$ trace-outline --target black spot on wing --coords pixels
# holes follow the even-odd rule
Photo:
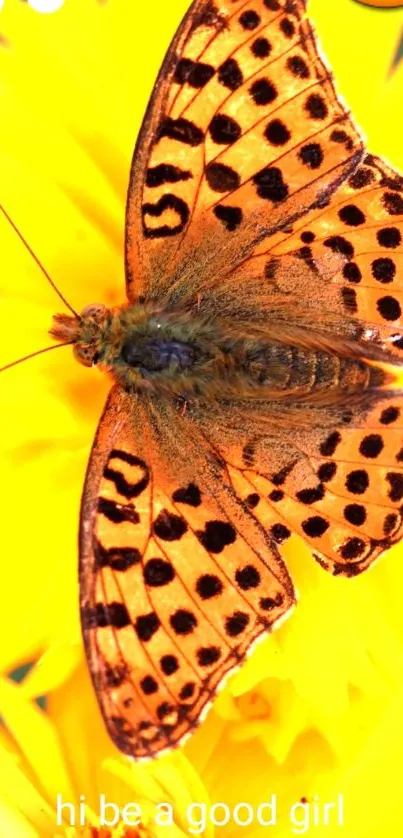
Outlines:
[[[325,492],[324,486],[320,482],[316,487],[308,488],[300,490],[296,494],[296,498],[302,503],[306,505],[310,505],[323,499]]]
[[[363,438],[361,442],[359,447],[359,451],[361,455],[367,458],[373,459],[377,458],[383,449],[384,443],[381,434],[369,434]]]
[[[301,240],[302,241],[306,244],[311,244],[315,239],[315,235],[313,232],[309,231],[303,231],[300,236]]]
[[[138,616],[135,622],[134,627],[139,639],[144,642],[148,642],[160,627],[160,621],[158,616],[154,611],[147,614]]]
[[[190,212],[187,203],[182,199],[172,194],[165,194],[155,203],[145,203],[142,208],[143,218],[143,227],[144,235],[148,238],[160,238],[177,235],[183,231],[189,218]],[[145,216],[159,217],[167,210],[174,210],[178,215],[180,220],[177,225],[171,226],[165,224],[160,227],[148,227],[145,223]]]
[[[301,525],[304,533],[310,538],[319,538],[326,532],[330,525],[322,516],[316,515],[317,516],[312,516],[307,519],[303,521]]]
[[[131,622],[126,606],[122,603],[118,602],[112,602],[108,603],[97,603],[93,606],[83,605],[81,612],[82,624],[84,629],[101,628],[110,626],[117,629],[123,628],[130,624]]]
[[[402,238],[400,231],[397,227],[385,227],[377,232],[377,238],[378,242],[382,247],[390,249],[395,249],[401,244]]]
[[[270,531],[276,543],[281,544],[291,536],[291,532],[288,527],[281,523],[277,523],[272,526]]]
[[[250,617],[247,613],[239,611],[235,611],[232,615],[228,616],[225,621],[225,630],[228,636],[232,637],[237,636],[243,632],[246,628],[250,620]]]
[[[320,445],[320,453],[324,456],[330,456],[334,453],[342,438],[340,433],[338,431],[334,431],[329,435],[326,438]]]
[[[179,540],[187,531],[188,527],[184,519],[180,516],[174,514],[163,508],[153,523],[153,531],[155,536],[165,541],[174,541]]]
[[[310,74],[309,68],[306,62],[300,55],[295,55],[288,58],[287,63],[287,67],[290,72],[296,77],[303,78],[309,78]]]
[[[382,284],[387,284],[392,283],[396,273],[396,266],[393,260],[389,257],[380,257],[373,260],[371,266],[371,272],[375,279]]]
[[[337,469],[337,464],[334,462],[325,462],[319,467],[318,472],[318,476],[321,482],[325,483],[331,480],[335,476]]]
[[[383,524],[383,530],[385,537],[391,534],[399,522],[399,516],[395,513],[389,513],[385,518]]]
[[[235,190],[240,186],[240,178],[237,172],[227,165],[219,163],[212,162],[206,167],[205,174],[207,182],[211,189],[221,193]]]
[[[382,201],[387,212],[391,215],[403,215],[403,199],[401,195],[396,192],[385,192],[382,198]]]
[[[198,507],[201,503],[201,494],[200,490],[197,485],[193,483],[189,483],[186,487],[180,488],[174,491],[172,498],[174,502],[182,503],[194,507]]]
[[[358,558],[365,552],[366,546],[365,542],[361,539],[357,537],[352,537],[347,539],[344,543],[339,549],[340,553],[344,559],[350,560]]]
[[[146,185],[151,188],[158,187],[165,183],[174,183],[187,180],[193,177],[191,171],[181,169],[180,167],[169,164],[160,164],[147,170],[146,181]]]
[[[283,34],[288,38],[292,38],[295,32],[295,26],[293,22],[288,18],[283,18],[280,22],[280,28]]]
[[[219,10],[217,6],[214,2],[214,0],[207,0],[202,6],[199,11],[195,11],[192,23],[192,31],[200,27],[204,27],[213,28],[217,33],[228,27],[227,19]]]
[[[114,547],[106,548],[97,540],[94,541],[94,553],[96,565],[99,568],[109,567],[113,570],[123,572],[134,566],[140,562],[142,557],[140,552],[137,548],[123,547]]]
[[[97,512],[102,514],[110,521],[115,524],[124,523],[138,524],[140,520],[140,516],[132,504],[125,505],[102,497],[100,497],[98,501]]]
[[[255,588],[259,586],[261,582],[261,577],[259,572],[257,568],[253,565],[248,564],[241,568],[238,568],[235,574],[235,579],[238,586],[243,590],[247,590]]]
[[[261,598],[259,604],[261,609],[266,610],[272,610],[273,608],[281,606],[283,599],[282,595],[279,593],[274,597],[265,597]]]
[[[134,483],[127,481],[125,477],[118,471],[109,467],[109,464],[104,470],[103,474],[104,478],[110,480],[114,484],[116,489],[119,494],[129,499],[139,496],[146,488],[149,482],[149,476],[148,472],[139,480]]]
[[[235,542],[236,538],[236,532],[233,526],[229,523],[218,520],[214,520],[206,522],[206,523],[203,531],[197,531],[196,534],[201,544],[210,552],[216,554],[221,553],[226,546]]]
[[[354,288],[342,286],[341,291],[341,296],[343,304],[347,312],[351,314],[356,313],[358,309],[357,297],[356,292]]]
[[[151,676],[147,674],[140,682],[140,686],[145,695],[149,695],[153,694],[158,691],[158,682]]]
[[[393,406],[389,406],[382,411],[380,418],[380,423],[386,425],[394,423],[399,418],[400,414],[400,408],[395,407]]]
[[[278,94],[274,85],[268,78],[261,78],[254,81],[251,86],[249,91],[255,104],[259,106],[266,106],[275,100]]]
[[[352,139],[344,130],[334,129],[330,135],[330,140],[333,142],[344,145],[347,151],[351,151],[354,145]]]
[[[232,91],[234,91],[243,84],[243,76],[237,61],[233,58],[228,58],[218,69],[218,79],[221,84]]]
[[[321,120],[325,119],[328,113],[328,109],[325,101],[323,97],[319,94],[312,93],[308,97],[305,103],[305,109],[309,117],[316,120]]]
[[[216,217],[223,225],[228,232],[233,232],[240,226],[243,216],[241,207],[226,206],[221,204],[219,204],[213,208],[213,212]]]
[[[105,663],[102,668],[102,676],[106,686],[110,688],[118,687],[129,677],[129,669],[127,664],[123,663],[113,666],[109,664]]]
[[[303,146],[302,146],[298,154],[298,156],[302,163],[308,168],[312,170],[319,168],[322,164],[324,157],[322,149],[319,143],[309,143]]]
[[[277,486],[283,485],[285,482],[287,477],[291,472],[295,465],[297,461],[295,460],[289,463],[277,472],[270,477],[271,482]]]
[[[387,321],[394,321],[398,320],[401,316],[401,308],[400,304],[396,298],[389,295],[387,295],[382,297],[377,300],[377,308],[383,319]]]
[[[149,559],[144,565],[143,574],[145,583],[150,587],[161,587],[170,583],[175,577],[175,571],[171,562],[158,557]]]
[[[214,67],[207,63],[192,60],[188,58],[181,58],[177,65],[174,77],[174,81],[180,84],[186,83],[193,88],[200,89],[204,87],[213,76],[215,72]]]
[[[369,480],[368,473],[363,469],[352,470],[352,471],[348,473],[345,483],[346,487],[350,493],[355,494],[363,494],[367,489],[369,485]]]
[[[312,249],[308,246],[302,246],[296,253],[297,256],[306,262],[306,264],[310,267],[312,271],[316,272],[317,270],[313,256]]]
[[[256,186],[258,196],[265,200],[269,200],[274,203],[278,203],[282,201],[287,197],[289,190],[287,184],[284,182],[281,170],[274,166],[265,168],[253,176],[253,181]]]
[[[373,182],[375,178],[374,172],[370,169],[366,167],[360,167],[348,180],[349,185],[354,189],[358,190],[363,188],[367,186]]]
[[[239,22],[244,30],[250,31],[253,30],[259,26],[260,22],[260,18],[256,11],[252,10],[246,10],[239,16]]]
[[[161,657],[160,662],[160,667],[164,674],[168,676],[174,674],[179,668],[179,662],[176,656],[167,654]]]
[[[201,647],[197,650],[196,657],[198,664],[203,667],[212,665],[218,661],[221,655],[221,651],[218,647],[214,646],[208,647]]]
[[[214,143],[225,145],[230,144],[238,140],[242,133],[240,125],[231,117],[224,114],[216,114],[211,121],[209,128],[209,133]]]
[[[251,48],[252,54],[257,58],[263,59],[269,56],[272,48],[270,42],[264,37],[259,37],[252,43]]]
[[[348,258],[354,257],[354,248],[348,240],[341,236],[335,235],[328,238],[324,240],[323,244],[331,250],[336,253],[340,253]]]
[[[171,117],[166,117],[160,127],[158,134],[158,139],[165,137],[187,145],[196,146],[200,145],[203,141],[204,135],[201,129],[192,122],[182,117],[173,120]]]
[[[279,119],[273,119],[267,125],[264,132],[264,136],[269,143],[274,146],[281,146],[286,144],[292,136],[286,125]]]
[[[170,624],[177,635],[187,635],[192,633],[197,624],[197,620],[194,614],[190,611],[186,609],[177,609],[170,617]]]
[[[197,579],[196,586],[196,591],[200,597],[204,600],[210,599],[218,596],[222,593],[223,585],[219,577],[213,574],[203,574]]]
[[[394,502],[402,500],[403,496],[403,474],[394,472],[389,472],[386,476],[387,481],[389,482],[390,488],[388,494],[390,499]]]
[[[132,466],[137,466],[143,470],[147,475],[149,472],[148,466],[144,460],[129,452],[119,449],[113,448],[110,453],[109,459],[119,459],[124,462]]]
[[[181,689],[179,694],[179,698],[183,701],[192,698],[194,694],[196,688],[196,684],[193,682],[187,682]]]
[[[260,497],[259,494],[255,493],[250,493],[245,499],[246,506],[250,509],[252,509],[256,508],[260,501]]]
[[[365,217],[361,209],[353,204],[349,204],[351,205],[346,205],[339,210],[338,214],[341,221],[348,226],[359,226],[365,223]]]
[[[361,282],[362,276],[361,270],[355,262],[349,262],[344,265],[342,270],[343,276],[348,282],[357,284]]]
[[[276,503],[284,499],[284,492],[281,490],[273,490],[268,496],[271,501]]]
[[[365,508],[362,504],[353,503],[352,504],[348,504],[343,508],[343,513],[345,520],[355,526],[360,526],[365,523],[367,515]]]

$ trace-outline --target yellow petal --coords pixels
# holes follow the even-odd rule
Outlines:
[[[60,750],[60,745],[57,733],[53,725],[42,710],[24,698],[20,687],[2,678],[0,678],[0,713],[8,729],[17,743],[40,785],[47,791],[46,798],[52,803],[58,793],[62,793],[68,800],[72,799],[73,790],[66,770],[66,766]]]
[[[23,764],[23,760],[15,755],[7,742],[8,747],[1,741],[0,746],[0,811],[2,805],[10,813],[15,812],[22,822],[26,821],[37,830],[40,835],[51,834],[54,826],[54,820],[53,811],[33,782],[28,776],[27,766]],[[2,823],[0,816],[0,824]]]
[[[59,687],[70,678],[77,667],[82,661],[82,648],[81,643],[64,644],[54,645],[43,654],[35,665],[29,672],[21,684],[21,689],[27,698],[35,698],[43,695]]]
[[[2,834],[9,836],[18,836],[18,838],[41,838],[40,833],[29,824],[28,820],[11,805],[0,798],[0,827]]]

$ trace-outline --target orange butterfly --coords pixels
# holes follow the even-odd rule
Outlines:
[[[117,309],[91,305],[78,318],[57,314],[51,334],[60,341],[72,341],[78,361],[106,369],[115,381],[100,423],[88,468],[81,510],[80,569],[82,624],[89,665],[105,723],[118,748],[139,759],[178,744],[194,728],[225,675],[243,659],[251,644],[289,612],[295,601],[292,583],[280,556],[282,543],[294,532],[305,538],[318,562],[333,574],[356,575],[402,536],[403,458],[401,391],[392,388],[395,379],[378,362],[403,362],[402,279],[403,180],[376,158],[366,155],[359,135],[335,93],[331,77],[318,52],[303,0],[195,0],[168,51],[136,147],[129,188],[126,246],[127,304]]]

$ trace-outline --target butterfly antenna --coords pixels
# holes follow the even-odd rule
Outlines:
[[[57,287],[43,265],[35,254],[30,246],[7,212],[4,207],[0,203],[0,209],[3,214],[35,262],[46,278],[53,289],[65,305],[77,319],[80,319],[78,314],[69,303]]]
[[[67,341],[69,342],[55,344],[41,349],[29,354],[14,361],[0,368],[0,372],[2,372],[21,363],[34,357],[59,348],[63,346],[67,346],[72,345],[75,341]]]

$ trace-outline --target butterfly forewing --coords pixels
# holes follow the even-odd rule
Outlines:
[[[197,283],[185,266],[196,258],[204,263],[206,284],[212,271],[216,278],[221,268],[240,259],[241,253],[250,251],[258,241],[304,212],[316,201],[326,197],[359,161],[363,145],[337,96],[329,73],[319,56],[310,24],[305,17],[305,0],[252,0],[249,4],[239,0],[195,0],[165,60],[135,152],[128,199],[126,259],[129,297],[142,296],[156,298],[173,285],[178,295],[182,294],[185,272],[187,292],[204,293],[203,276]],[[208,258],[214,243],[215,262]],[[177,275],[182,277],[182,287],[177,290]]]

